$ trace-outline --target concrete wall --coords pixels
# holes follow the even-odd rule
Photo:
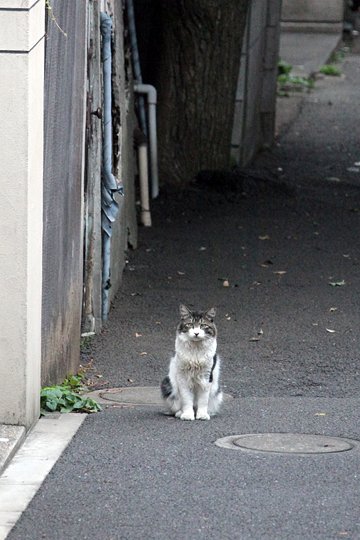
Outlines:
[[[113,227],[113,235],[111,241],[112,256],[111,261],[111,280],[110,299],[113,300],[121,283],[123,269],[125,265],[125,253],[129,246],[136,249],[137,243],[137,221],[135,201],[135,168],[134,137],[135,115],[132,71],[130,63],[125,60],[126,55],[129,59],[128,41],[124,39],[125,33],[124,29],[123,8],[120,2],[114,0],[112,6],[114,25],[114,53],[113,102],[115,134],[114,159],[114,173],[116,178],[122,181],[124,188],[124,196],[115,195],[116,199],[120,206],[119,217]]]
[[[45,74],[45,149],[44,172],[44,231],[42,329],[42,384],[60,382],[69,372],[76,372],[79,363],[83,280],[83,227],[85,106],[87,80],[86,67],[87,45],[87,0],[52,0],[51,4],[56,23],[49,18],[47,28]]]
[[[249,9],[247,25],[242,49],[235,109],[231,152],[234,162],[241,165],[248,163],[262,146],[271,144],[274,136],[276,101],[276,84],[280,28],[280,16],[281,0],[253,0]]]
[[[43,161],[43,84],[44,62],[44,20],[45,8],[43,0],[0,0],[0,141],[0,180],[1,186],[0,211],[0,423],[23,425],[29,428],[39,416],[41,346],[42,239]]]
[[[341,32],[344,15],[344,0],[283,0],[282,15],[282,28],[287,30],[311,32]]]
[[[90,11],[89,60],[89,79],[87,141],[87,164],[85,222],[86,229],[85,234],[85,278],[82,332],[99,332],[102,325],[102,305],[101,301],[102,279],[101,198],[100,190],[101,180],[101,149],[102,127],[101,118],[91,113],[102,107],[102,89],[101,82],[102,66],[99,61],[100,53],[100,37],[98,33],[98,26],[99,9],[105,9],[112,19],[113,61],[112,89],[113,135],[113,173],[116,179],[122,183],[124,188],[124,196],[115,193],[115,199],[119,206],[119,210],[116,220],[112,225],[110,282],[109,299],[113,300],[120,285],[128,246],[135,248],[137,244],[137,222],[135,200],[135,172],[133,135],[134,125],[134,102],[133,83],[130,63],[125,60],[130,54],[125,49],[124,13],[122,3],[117,1],[108,1],[105,6],[100,6],[97,0],[89,0]]]

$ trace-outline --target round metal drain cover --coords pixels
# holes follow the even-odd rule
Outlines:
[[[103,399],[110,401],[124,404],[141,405],[162,405],[162,401],[159,387],[124,387],[122,388],[116,388],[101,392],[100,395]]]
[[[130,405],[139,406],[143,405],[150,406],[154,405],[159,406],[163,406],[163,401],[161,397],[160,387],[152,387],[130,387],[114,388],[106,390],[103,390],[87,394],[88,397],[93,397],[96,399],[98,395],[102,400],[119,403],[125,405]],[[224,393],[224,401],[229,400],[233,398],[229,395]]]
[[[215,444],[221,447],[226,448],[248,451],[293,454],[315,454],[332,453],[348,451],[355,447],[356,441],[336,437],[332,437],[320,435],[284,433],[267,433],[263,434],[251,434],[237,435],[218,439]]]

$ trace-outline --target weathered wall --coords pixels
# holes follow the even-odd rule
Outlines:
[[[135,200],[135,171],[133,133],[134,125],[134,104],[133,83],[126,41],[126,33],[124,27],[124,10],[122,2],[108,1],[105,6],[112,20],[112,89],[113,165],[112,170],[115,177],[124,187],[124,196],[115,193],[114,197],[119,206],[119,210],[116,220],[112,224],[110,281],[109,299],[112,301],[121,283],[123,269],[125,265],[125,254],[129,244],[135,248],[137,244],[137,222]],[[89,0],[89,58],[88,67],[89,81],[87,127],[87,168],[85,198],[85,279],[83,309],[83,323],[82,328],[84,332],[99,332],[102,325],[102,304],[101,300],[102,280],[101,196],[100,191],[101,181],[102,113],[102,72],[103,66],[100,62],[100,46],[99,21],[101,5],[95,0]],[[93,114],[99,108],[100,114]]]
[[[52,11],[60,28],[49,18],[47,28],[45,71],[45,148],[44,171],[44,227],[42,329],[42,383],[60,381],[67,373],[76,371],[78,365],[83,277],[83,177],[85,120],[87,0],[51,0]]]
[[[344,0],[283,0],[282,13],[282,28],[294,31],[302,31],[309,32],[313,31],[320,32],[341,32],[344,15]]]
[[[278,56],[280,28],[280,14],[281,0],[253,0],[248,15],[247,27],[242,48],[238,84],[235,107],[234,122],[231,153],[234,161],[242,166],[249,162],[256,153],[262,146],[271,144],[274,136],[275,113],[276,107],[276,83]]]
[[[39,417],[39,406],[41,349],[42,233],[43,150],[43,84],[44,62],[44,21],[45,5],[43,0],[0,0],[0,141],[0,182],[1,186],[0,211],[0,423],[23,425],[29,428]]]
[[[123,7],[121,2],[115,1],[113,7],[114,33],[113,37],[114,43],[113,49],[114,53],[113,94],[113,105],[114,117],[113,121],[114,131],[114,176],[124,184],[124,196],[114,195],[120,206],[119,216],[113,226],[113,235],[111,239],[111,281],[110,298],[112,301],[121,283],[123,269],[125,265],[125,252],[129,245],[135,249],[137,245],[137,222],[135,202],[135,168],[134,139],[133,134],[135,121],[133,83],[131,65],[125,58],[129,58],[129,50],[124,50],[130,46],[125,38],[124,28]]]

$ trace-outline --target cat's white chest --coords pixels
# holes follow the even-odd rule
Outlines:
[[[188,375],[197,377],[211,368],[213,362],[213,358],[216,352],[216,340],[212,340],[207,343],[185,343],[180,340],[176,344],[176,361],[179,370]]]

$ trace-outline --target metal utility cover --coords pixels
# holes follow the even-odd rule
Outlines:
[[[248,451],[277,453],[284,454],[318,454],[342,452],[352,450],[357,442],[352,440],[335,437],[320,435],[286,433],[262,433],[258,434],[252,434],[236,435],[219,439],[214,443],[220,447]]]

